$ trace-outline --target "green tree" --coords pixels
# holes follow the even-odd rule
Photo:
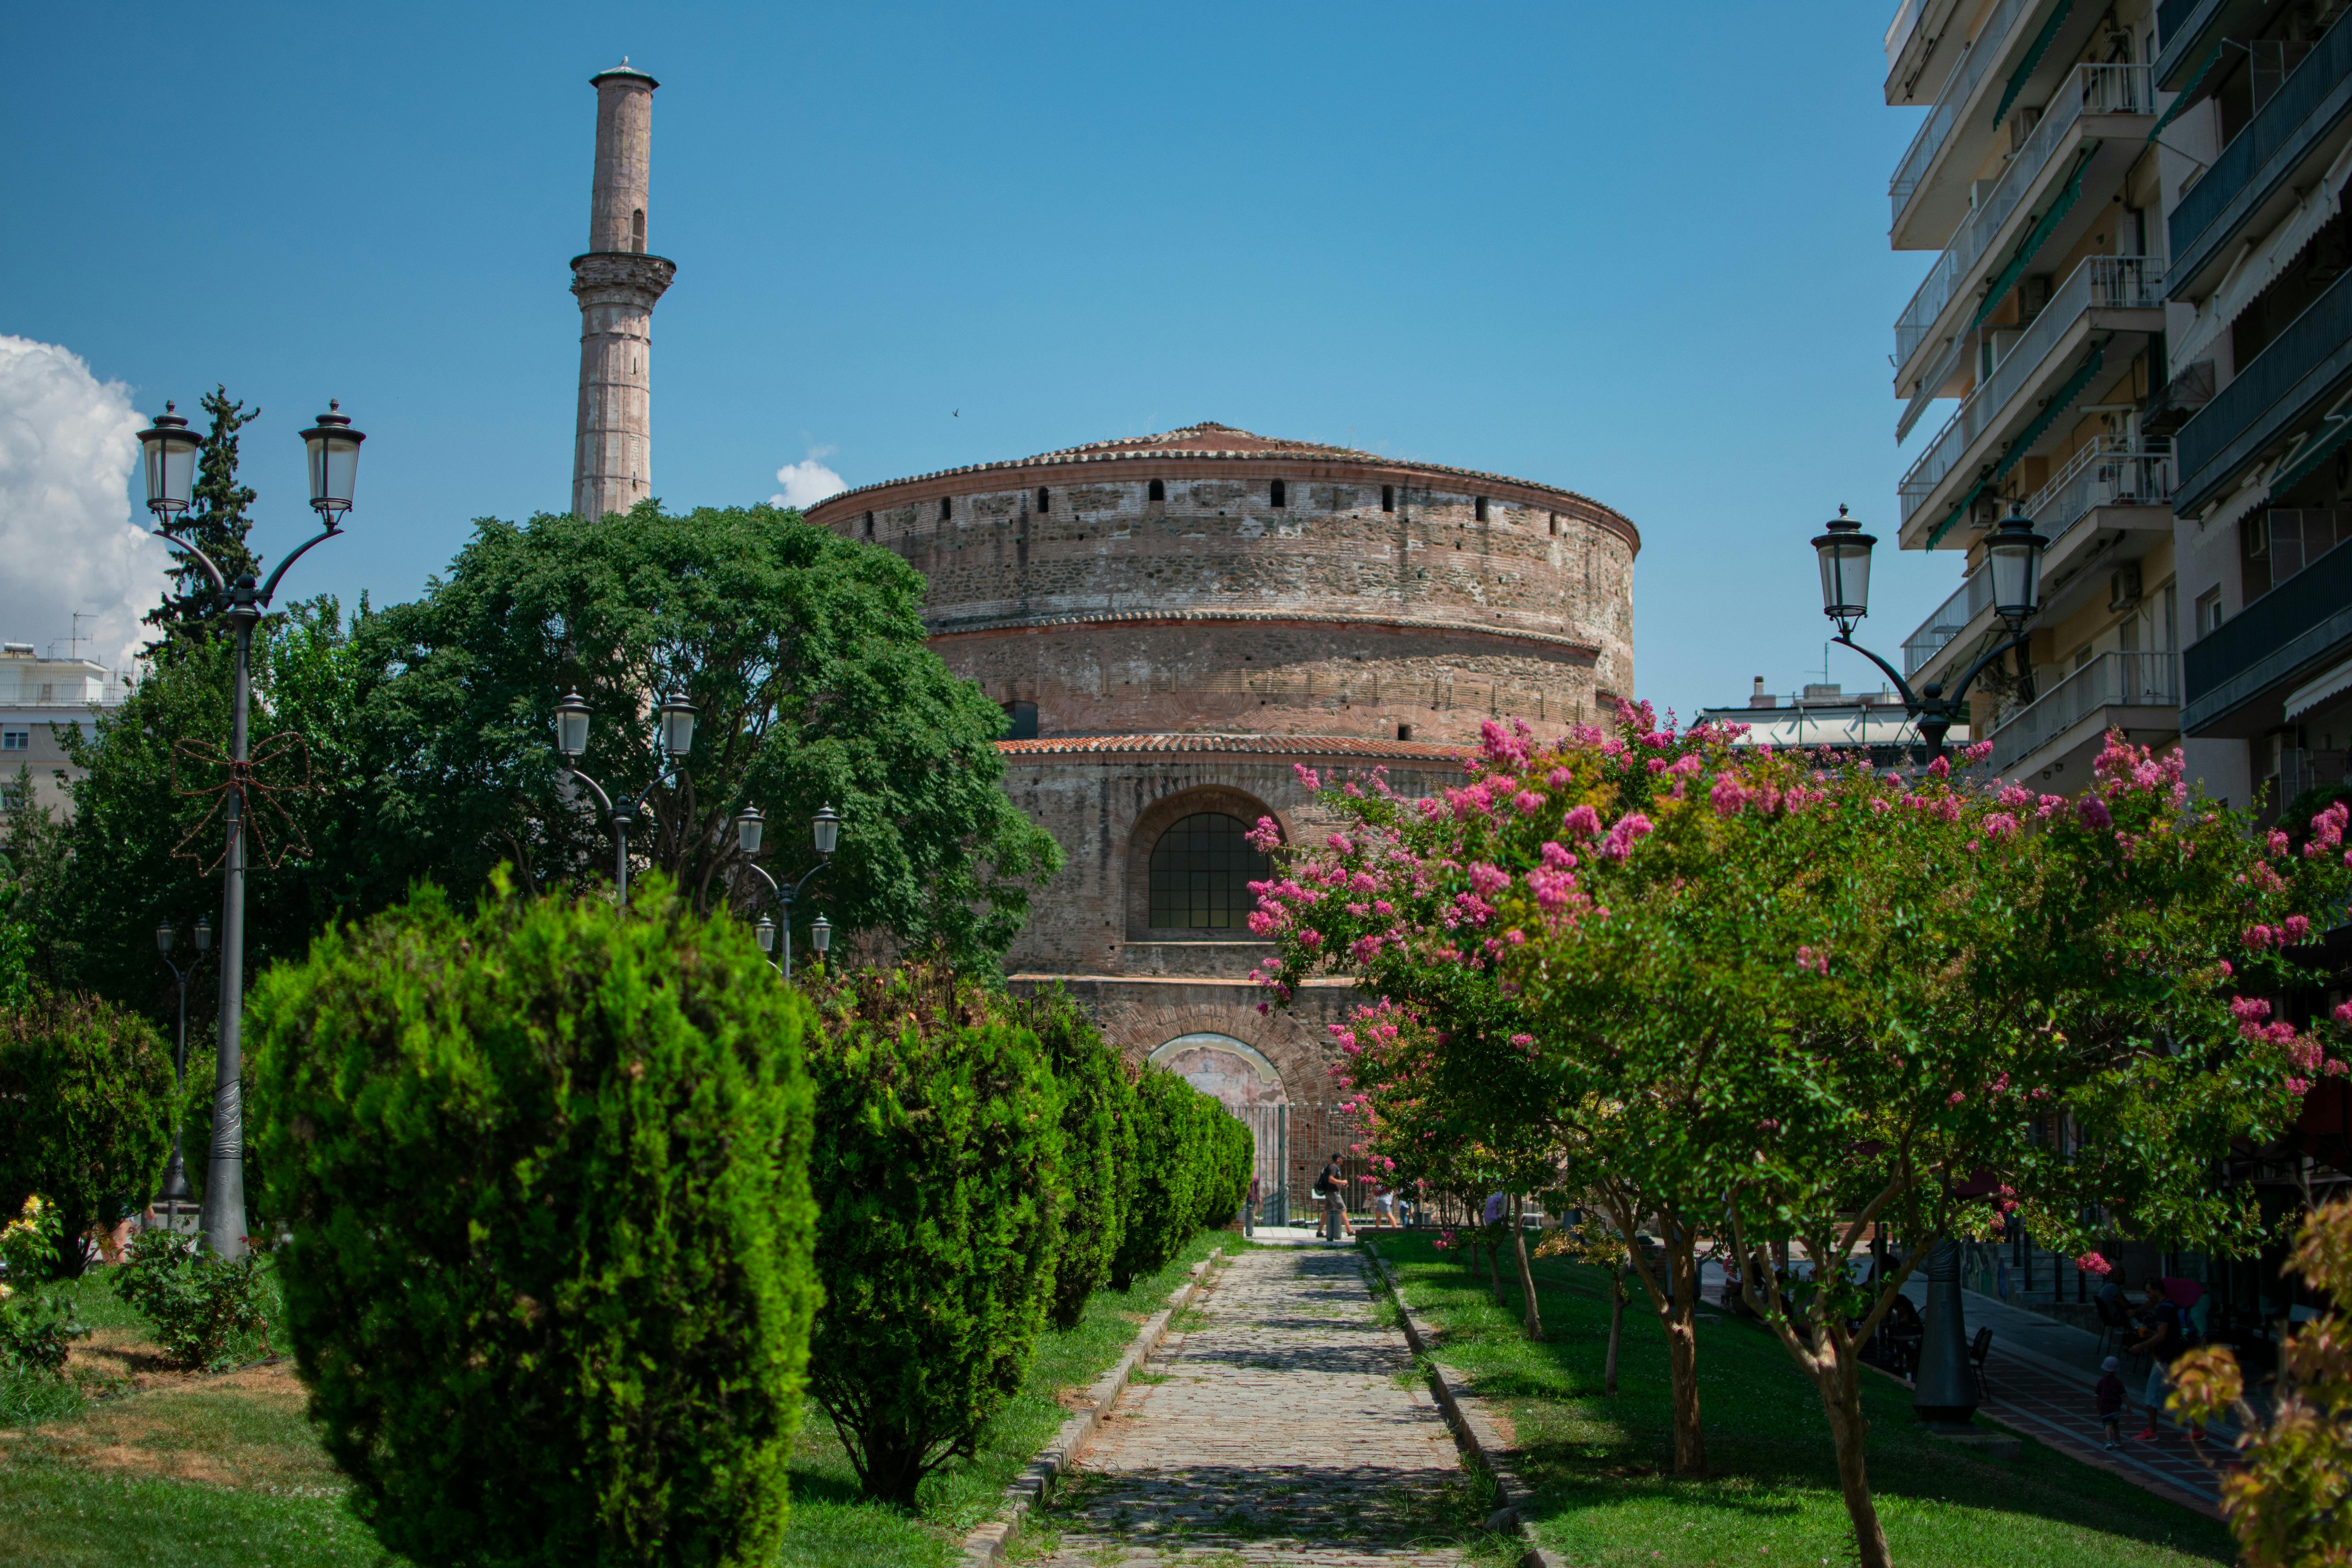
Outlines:
[[[1012,1003],[1012,1016],[1037,1036],[1062,1092],[1063,1168],[1066,1191],[1059,1237],[1051,1320],[1060,1329],[1076,1327],[1092,1293],[1108,1281],[1120,1247],[1137,1181],[1136,1091],[1118,1050],[1066,994],[1055,987]]]
[[[1060,864],[1052,838],[1024,817],[1002,790],[1002,711],[926,647],[920,576],[889,552],[850,542],[767,506],[667,515],[649,502],[601,522],[543,514],[522,527],[488,520],[423,598],[367,621],[358,636],[367,667],[388,674],[367,698],[378,824],[415,868],[469,888],[500,860],[513,861],[531,886],[583,886],[610,874],[610,830],[584,796],[569,800],[554,746],[553,705],[567,689],[578,689],[594,710],[585,770],[616,794],[635,795],[656,778],[661,763],[646,705],[664,693],[686,692],[699,710],[691,756],[677,788],[656,790],[631,847],[702,907],[725,900],[740,858],[728,820],[747,805],[766,812],[770,857],[782,876],[812,864],[804,824],[826,803],[844,817],[839,852],[797,910],[968,968],[992,968],[1025,916],[1029,890]],[[753,879],[740,878],[732,896],[748,900]]]
[[[273,968],[253,999],[256,1127],[270,1212],[294,1237],[279,1254],[288,1329],[329,1452],[355,1483],[355,1503],[388,1550],[427,1564],[746,1563],[771,1560],[786,1519],[786,1475],[817,1291],[811,1266],[811,1092],[802,1057],[810,1016],[734,920],[698,915],[656,876],[623,913],[602,899],[513,898],[501,882],[471,915],[429,887],[374,920],[322,933],[306,962]]]
[[[81,1237],[94,1226],[110,1226],[142,1209],[159,1180],[168,1153],[173,1098],[171,1055],[148,1020],[98,997],[37,989],[26,1003],[0,1011],[0,1213],[15,1215],[34,1194],[47,1198],[58,1207],[58,1268],[70,1277],[84,1269]]]
[[[867,1494],[911,1507],[923,1478],[953,1457],[972,1455],[981,1428],[1021,1386],[1054,1292],[1064,1188],[1061,1095],[1035,1035],[1006,1016],[1002,996],[932,966],[856,973],[815,989],[825,1029],[811,1062],[817,1087],[817,1140],[809,1168],[820,1205],[817,1258],[825,1293],[811,1355],[811,1389],[832,1418]]]
[[[203,443],[190,508],[176,532],[208,554],[232,585],[242,576],[257,573],[258,563],[247,542],[252,525],[249,511],[257,493],[237,480],[239,430],[260,417],[259,407],[248,411],[219,385],[200,402],[212,425]],[[143,619],[167,640],[177,633],[219,637],[226,628],[220,617],[228,601],[200,565],[184,558],[171,569],[172,588]]]

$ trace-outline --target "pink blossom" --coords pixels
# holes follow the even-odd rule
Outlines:
[[[1588,837],[1600,836],[1601,829],[1598,813],[1590,804],[1579,805],[1568,812],[1563,820],[1563,830],[1572,835]]]
[[[2270,925],[2258,923],[2247,927],[2242,933],[2242,943],[2253,951],[2262,951],[2275,944],[2277,934]]]
[[[1612,826],[1600,852],[1610,858],[1622,861],[1629,858],[1633,845],[1637,840],[1654,831],[1654,826],[1644,814],[1633,811],[1622,817]]]
[[[2297,1076],[2289,1076],[2284,1081],[2284,1085],[2289,1093],[2299,1098],[2307,1095],[2311,1086],[2310,1082],[2305,1079]]]
[[[1960,755],[1964,765],[1972,765],[1982,761],[1990,754],[1994,744],[1990,739],[1975,742],[1962,750]]]
[[[2095,795],[2085,795],[2077,806],[2078,816],[2084,826],[2095,831],[2105,831],[2112,826],[2112,818],[2104,801]]]
[[[2286,942],[2301,942],[2308,937],[2310,931],[2310,921],[2306,917],[2300,915],[2287,916],[2284,922],[2284,932]]]
[[[1510,1036],[1510,1044],[1524,1050],[1532,1047],[1535,1043],[1533,1035],[1526,1033],[1519,1033]]]
[[[1709,793],[1710,802],[1718,816],[1728,817],[1738,814],[1744,810],[1751,797],[1750,793],[1737,776],[1727,772],[1717,777]]]
[[[2000,793],[1997,804],[2012,811],[2021,810],[2034,804],[2034,793],[2020,785],[2013,784]]]
[[[1556,841],[1547,841],[1540,846],[1539,855],[1544,865],[1550,868],[1562,869],[1572,868],[1579,864],[1578,858],[1573,853]]]
[[[1963,1091],[1954,1090],[1948,1099],[1948,1106],[1958,1106],[1964,1102],[1966,1097]]]
[[[1556,910],[1567,902],[1576,885],[1576,879],[1572,872],[1544,866],[1528,873],[1527,879],[1529,889],[1539,907],[1548,911]]]
[[[1797,963],[1799,968],[1827,975],[1829,962],[1826,951],[1801,945],[1797,950]]]
[[[2241,996],[2231,999],[2230,1005],[2232,1015],[2242,1022],[2263,1019],[2270,1016],[2272,1009],[2270,1002],[2263,998]]]
[[[1507,888],[1511,880],[1510,874],[1497,867],[1485,862],[1474,862],[1467,868],[1467,875],[1474,889],[1483,897],[1491,897]]]
[[[1513,796],[1512,804],[1521,815],[1531,815],[1547,805],[1546,796],[1532,791],[1523,790]]]
[[[1302,763],[1294,763],[1294,771],[1300,783],[1307,789],[1312,791],[1320,789],[1320,780],[1317,771]]]
[[[1565,766],[1553,768],[1546,776],[1548,784],[1556,788],[1565,787],[1573,782],[1573,773]]]
[[[1310,951],[1319,948],[1322,939],[1320,932],[1310,928],[1301,930],[1297,938],[1300,945]]]
[[[2333,1017],[2338,1024],[2352,1027],[2352,1001],[2347,1001],[2338,1005],[2334,1011]]]
[[[2111,1274],[2114,1267],[2099,1252],[2092,1251],[2079,1257],[2074,1260],[2077,1268],[2084,1272],[2104,1277]]]
[[[1280,829],[1273,817],[1262,816],[1257,821],[1256,826],[1244,836],[1247,841],[1261,853],[1268,853],[1279,846],[1281,839]]]
[[[1990,837],[1997,837],[2016,833],[2020,830],[2020,825],[2016,817],[2007,813],[1996,813],[1989,816],[1984,821],[1984,831]]]
[[[1930,762],[1927,771],[1933,775],[1938,778],[1948,778],[1951,771],[1950,763],[1947,757],[1938,755]]]
[[[2282,856],[2286,853],[2289,843],[2289,837],[2284,830],[2273,829],[2266,836],[2265,840],[2268,853],[2273,856]]]

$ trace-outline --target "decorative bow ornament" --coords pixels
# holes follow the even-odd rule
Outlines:
[[[289,858],[308,858],[312,851],[299,827],[278,796],[308,791],[313,786],[306,741],[299,734],[287,732],[264,739],[244,763],[233,761],[220,745],[208,742],[183,739],[173,742],[173,780],[175,795],[212,797],[205,815],[182,837],[173,852],[175,858],[202,860],[202,851],[188,848],[221,815],[224,805],[233,797],[240,803],[237,814],[257,860],[272,871]],[[226,776],[218,783],[191,786],[181,784],[182,761],[197,767],[220,770]],[[299,778],[270,784],[257,776],[257,770],[290,759],[299,763]],[[218,868],[227,852],[225,836],[220,853],[202,868],[206,874]]]

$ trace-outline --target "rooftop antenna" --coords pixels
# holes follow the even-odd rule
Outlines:
[[[79,623],[86,619],[96,619],[93,612],[72,612],[70,617],[71,634],[68,638],[68,659],[78,660],[80,657],[79,650],[80,642],[95,640],[79,632]],[[56,658],[53,641],[50,646],[50,658]]]

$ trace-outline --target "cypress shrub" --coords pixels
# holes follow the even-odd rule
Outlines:
[[[1121,1057],[1079,1007],[1056,987],[1013,1004],[1013,1017],[1035,1033],[1062,1092],[1063,1164],[1066,1191],[1057,1249],[1056,1274],[1048,1318],[1057,1328],[1069,1329],[1077,1325],[1088,1298],[1108,1279],[1121,1242],[1136,1182],[1136,1094]]]
[[[1124,1292],[1136,1278],[1155,1272],[1172,1259],[1199,1227],[1202,1164],[1193,1152],[1198,1141],[1198,1102],[1208,1099],[1179,1076],[1160,1068],[1145,1068],[1136,1079],[1137,1178],[1121,1247],[1115,1258],[1111,1283]]]
[[[1254,1165],[1254,1140],[1248,1126],[1223,1108],[1212,1096],[1202,1095],[1210,1116],[1201,1152],[1202,1167],[1196,1182],[1200,1192],[1199,1227],[1209,1228],[1229,1226],[1245,1199]]]
[[[817,1259],[825,1294],[812,1348],[812,1390],[833,1420],[867,1495],[911,1507],[923,1477],[952,1456],[971,1456],[982,1426],[1022,1384],[1053,1292],[1063,1203],[1061,1097],[1035,1034],[1008,1017],[1003,998],[921,965],[847,976],[817,994],[826,1037],[811,1057],[817,1094],[817,1135],[810,1172],[819,1205]]]
[[[513,900],[501,875],[478,911],[460,915],[431,887],[363,925],[320,935],[304,963],[275,968],[257,989],[255,1075],[272,1111],[262,1126],[269,1207],[294,1237],[279,1256],[289,1334],[329,1452],[355,1483],[354,1504],[387,1549],[427,1565],[766,1563],[786,1520],[786,1474],[816,1295],[809,1258],[814,1222],[805,1181],[812,1097],[802,1059],[809,1011],[775,976],[740,921],[695,917],[658,878],[641,881],[625,913],[601,900]]]
[[[142,1209],[159,1182],[169,1151],[174,1086],[171,1053],[152,1024],[137,1014],[95,996],[36,990],[17,1006],[0,1010],[0,1215],[14,1217],[36,1194],[57,1206],[58,1268],[69,1277],[83,1272],[82,1236],[93,1226],[109,1226]]]

